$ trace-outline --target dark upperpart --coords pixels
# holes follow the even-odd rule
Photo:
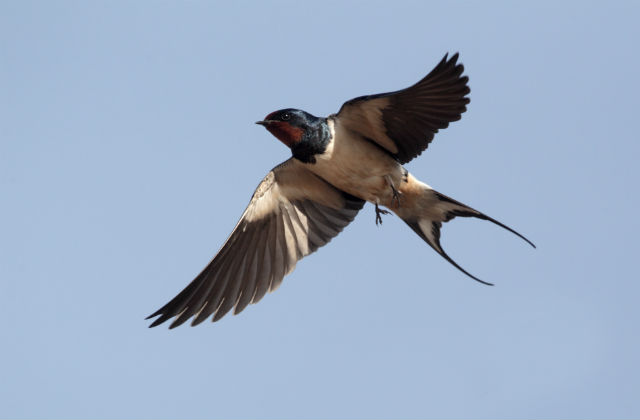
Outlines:
[[[291,149],[294,157],[303,162],[308,163],[315,163],[315,154],[323,154],[330,139],[330,133],[325,118],[316,117],[302,110],[288,108],[273,112],[267,115],[264,120],[255,123],[262,125],[277,138]]]

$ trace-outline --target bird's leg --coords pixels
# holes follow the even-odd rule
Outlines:
[[[390,214],[390,212],[386,210],[380,209],[378,203],[375,203],[376,219],[376,225],[382,224],[382,219],[381,215],[384,214]]]
[[[396,202],[396,207],[399,208],[400,206],[400,197],[401,193],[397,190],[390,176],[386,174],[385,178],[392,190],[392,194],[391,205],[393,206],[394,199]]]

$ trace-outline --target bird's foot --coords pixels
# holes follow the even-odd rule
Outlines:
[[[400,200],[401,194],[395,186],[390,176],[387,175],[385,178],[392,191],[391,207],[392,205],[393,207],[394,200],[396,203],[396,208],[400,208]]]
[[[382,223],[382,219],[381,215],[383,214],[385,215],[390,213],[389,211],[382,209],[381,210],[376,202],[375,206],[376,216],[376,221],[375,219],[376,225],[381,225]]]
[[[392,194],[391,204],[393,207],[394,199],[396,202],[396,208],[399,208],[400,206],[400,197],[401,193],[392,185],[391,184]]]

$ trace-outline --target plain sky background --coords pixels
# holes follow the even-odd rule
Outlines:
[[[1,1],[0,16],[0,418],[54,418],[631,418],[640,416],[640,285],[638,273],[639,195],[638,81],[639,3],[554,2],[530,4],[470,2],[135,2]],[[326,116],[352,97],[403,88],[419,80],[448,52],[458,51],[470,80],[471,102],[462,119],[438,134],[426,153],[406,166],[423,181],[515,228],[539,245],[537,250],[490,223],[461,218],[443,227],[443,246],[464,268],[497,286],[487,287],[468,279],[436,254],[396,217],[389,216],[376,228],[371,204],[331,243],[300,263],[278,290],[238,315],[192,327],[148,329],[144,318],[179,292],[205,265],[227,237],[262,177],[291,153],[254,121],[279,108],[295,107]]]

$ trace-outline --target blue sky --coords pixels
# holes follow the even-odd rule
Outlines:
[[[640,417],[639,281],[637,271],[639,222],[637,101],[639,96],[638,3],[545,2],[533,4],[462,2],[315,2],[63,2],[7,1],[0,3],[0,324],[3,337],[0,356],[0,418],[625,418]],[[298,107],[320,116],[333,113],[349,98],[406,87],[423,77],[447,52],[459,51],[471,84],[471,102],[463,119],[437,135],[427,152],[406,166],[413,174],[439,190],[517,229],[538,244],[537,250],[490,223],[458,219],[443,228],[443,246],[465,269],[497,286],[488,288],[467,278],[444,261],[398,219],[390,216],[377,228],[370,204],[338,238],[301,262],[278,290],[236,316],[194,327],[148,329],[144,318],[183,288],[211,258],[232,229],[261,178],[290,153],[254,121],[279,108]]]

